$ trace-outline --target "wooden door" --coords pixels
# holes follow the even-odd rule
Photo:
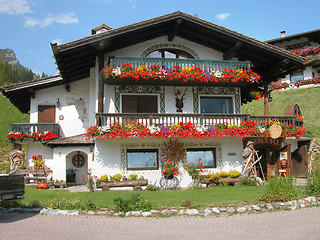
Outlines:
[[[300,143],[299,141],[299,145],[297,150],[293,152],[292,157],[292,173],[294,177],[307,177],[308,165],[308,147],[307,143]]]
[[[38,108],[38,123],[55,123],[55,105],[39,105]]]

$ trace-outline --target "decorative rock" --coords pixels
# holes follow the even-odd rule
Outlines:
[[[234,214],[236,210],[232,207],[230,207],[227,209],[227,213],[230,214]]]
[[[95,213],[98,215],[106,215],[107,213],[107,211],[99,211]]]
[[[48,209],[43,208],[40,212],[40,214],[48,214]]]
[[[142,187],[140,186],[134,186],[133,189],[133,191],[142,191]]]
[[[178,210],[176,209],[172,209],[169,211],[173,214],[170,215],[174,215],[178,214]]]
[[[204,216],[208,216],[208,215],[212,214],[212,213],[211,209],[205,209],[205,211]]]
[[[131,212],[126,212],[125,216],[128,217],[131,215]]]
[[[131,214],[131,216],[135,216],[136,217],[141,216],[141,213],[138,211],[132,211]]]
[[[247,205],[244,207],[248,210],[246,211],[252,211],[252,208],[248,205]]]
[[[220,210],[217,208],[215,207],[211,209],[213,213],[218,214],[220,214]]]
[[[181,215],[185,214],[185,210],[184,209],[180,209],[182,210],[179,210],[178,214]]]
[[[305,208],[306,206],[305,201],[303,200],[298,200],[297,203],[298,207],[301,208]]]
[[[154,216],[158,216],[160,212],[161,211],[155,210],[150,210],[151,215]]]
[[[223,207],[217,208],[221,211],[219,212],[226,212],[227,210],[227,208]]]
[[[199,213],[200,212],[196,209],[188,209],[187,211],[186,209],[186,214],[190,215],[191,216],[198,215]]]
[[[285,203],[281,202],[280,203],[280,209],[285,209],[287,207]]]
[[[71,216],[79,215],[79,211],[75,210],[68,210],[66,215]]]
[[[239,213],[243,213],[247,211],[247,208],[245,207],[239,207],[235,210]]]
[[[272,204],[266,204],[265,207],[267,210],[273,210],[273,208]]]
[[[49,209],[47,213],[48,214],[56,215],[60,214],[60,211],[55,209]]]
[[[161,215],[165,216],[169,216],[172,215],[172,212],[168,210],[164,209],[166,210],[162,210],[161,213]]]
[[[144,217],[148,217],[152,216],[151,212],[143,212],[141,215]]]
[[[253,205],[251,206],[253,210],[257,211],[261,211],[261,208],[260,207],[256,205]]]
[[[280,209],[280,203],[278,202],[274,202],[272,203],[271,204],[274,209]]]
[[[88,211],[87,214],[90,215],[95,215],[95,212],[93,211]]]

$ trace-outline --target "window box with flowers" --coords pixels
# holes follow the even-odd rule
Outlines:
[[[203,175],[202,181],[207,187],[213,184],[214,185],[218,185],[222,183],[224,184],[233,185],[237,185],[241,183],[243,179],[247,178],[247,176],[241,175],[239,171],[235,170],[229,170],[231,171],[227,172],[222,171],[214,173],[210,173],[204,176]]]
[[[116,174],[112,176],[108,177],[109,176],[105,174],[100,177],[99,188],[102,188],[103,191],[108,191],[111,189],[109,188],[118,187],[133,187],[133,190],[142,190],[141,186],[147,186],[148,184],[148,180],[141,177],[138,178],[137,174],[131,174],[128,179],[126,176],[122,176],[121,174]]]

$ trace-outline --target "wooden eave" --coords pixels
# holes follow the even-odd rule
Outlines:
[[[52,77],[35,80],[27,81],[10,85],[2,87],[1,90],[2,94],[11,102],[23,113],[27,113],[30,109],[30,98],[35,96],[34,95],[36,90],[42,89],[55,86],[60,85],[65,83],[61,76],[56,76]]]
[[[170,41],[177,36],[226,53],[230,56],[236,57],[240,60],[250,60],[255,66],[254,71],[260,74],[269,81],[275,80],[297,69],[303,67],[303,58],[273,45],[254,39],[233,31],[190,15],[178,11],[166,15],[115,29],[112,29],[104,33],[97,34],[64,44],[60,45],[52,45],[53,50],[56,61],[62,76],[67,81],[72,81],[89,76],[89,68],[95,65],[96,58],[99,53],[106,53],[157,37],[166,35]],[[268,72],[263,71],[275,63],[280,63],[286,59],[286,66],[275,66]],[[74,73],[76,65],[73,61],[79,61],[82,67],[78,69],[77,73]]]
[[[47,146],[52,147],[60,147],[77,146],[94,146],[94,141],[90,139],[86,139],[83,133],[82,135],[78,135],[64,138],[51,140],[46,143]]]
[[[281,43],[285,41],[290,41],[295,39],[299,39],[300,38],[305,37],[309,39],[309,41],[312,41],[320,43],[320,29],[316,29],[316,30],[309,31],[297,34],[291,35],[284,37],[277,38],[275,39],[267,40],[266,43],[272,44]]]

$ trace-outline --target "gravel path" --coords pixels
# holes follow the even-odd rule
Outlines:
[[[226,240],[245,239],[273,239],[271,240],[280,239],[320,239],[320,207],[313,207],[290,211],[268,212],[256,214],[248,214],[228,216],[210,217],[190,217],[184,216],[164,218],[144,218],[140,217],[136,218],[132,217],[123,218],[117,217],[95,216],[82,215],[74,216],[46,215],[23,213],[0,213],[0,240],[24,240],[65,239],[72,240],[93,239],[97,240],[104,239],[123,239],[127,240],[134,239],[168,239],[172,240],[177,239],[195,239],[199,240],[220,239]]]

